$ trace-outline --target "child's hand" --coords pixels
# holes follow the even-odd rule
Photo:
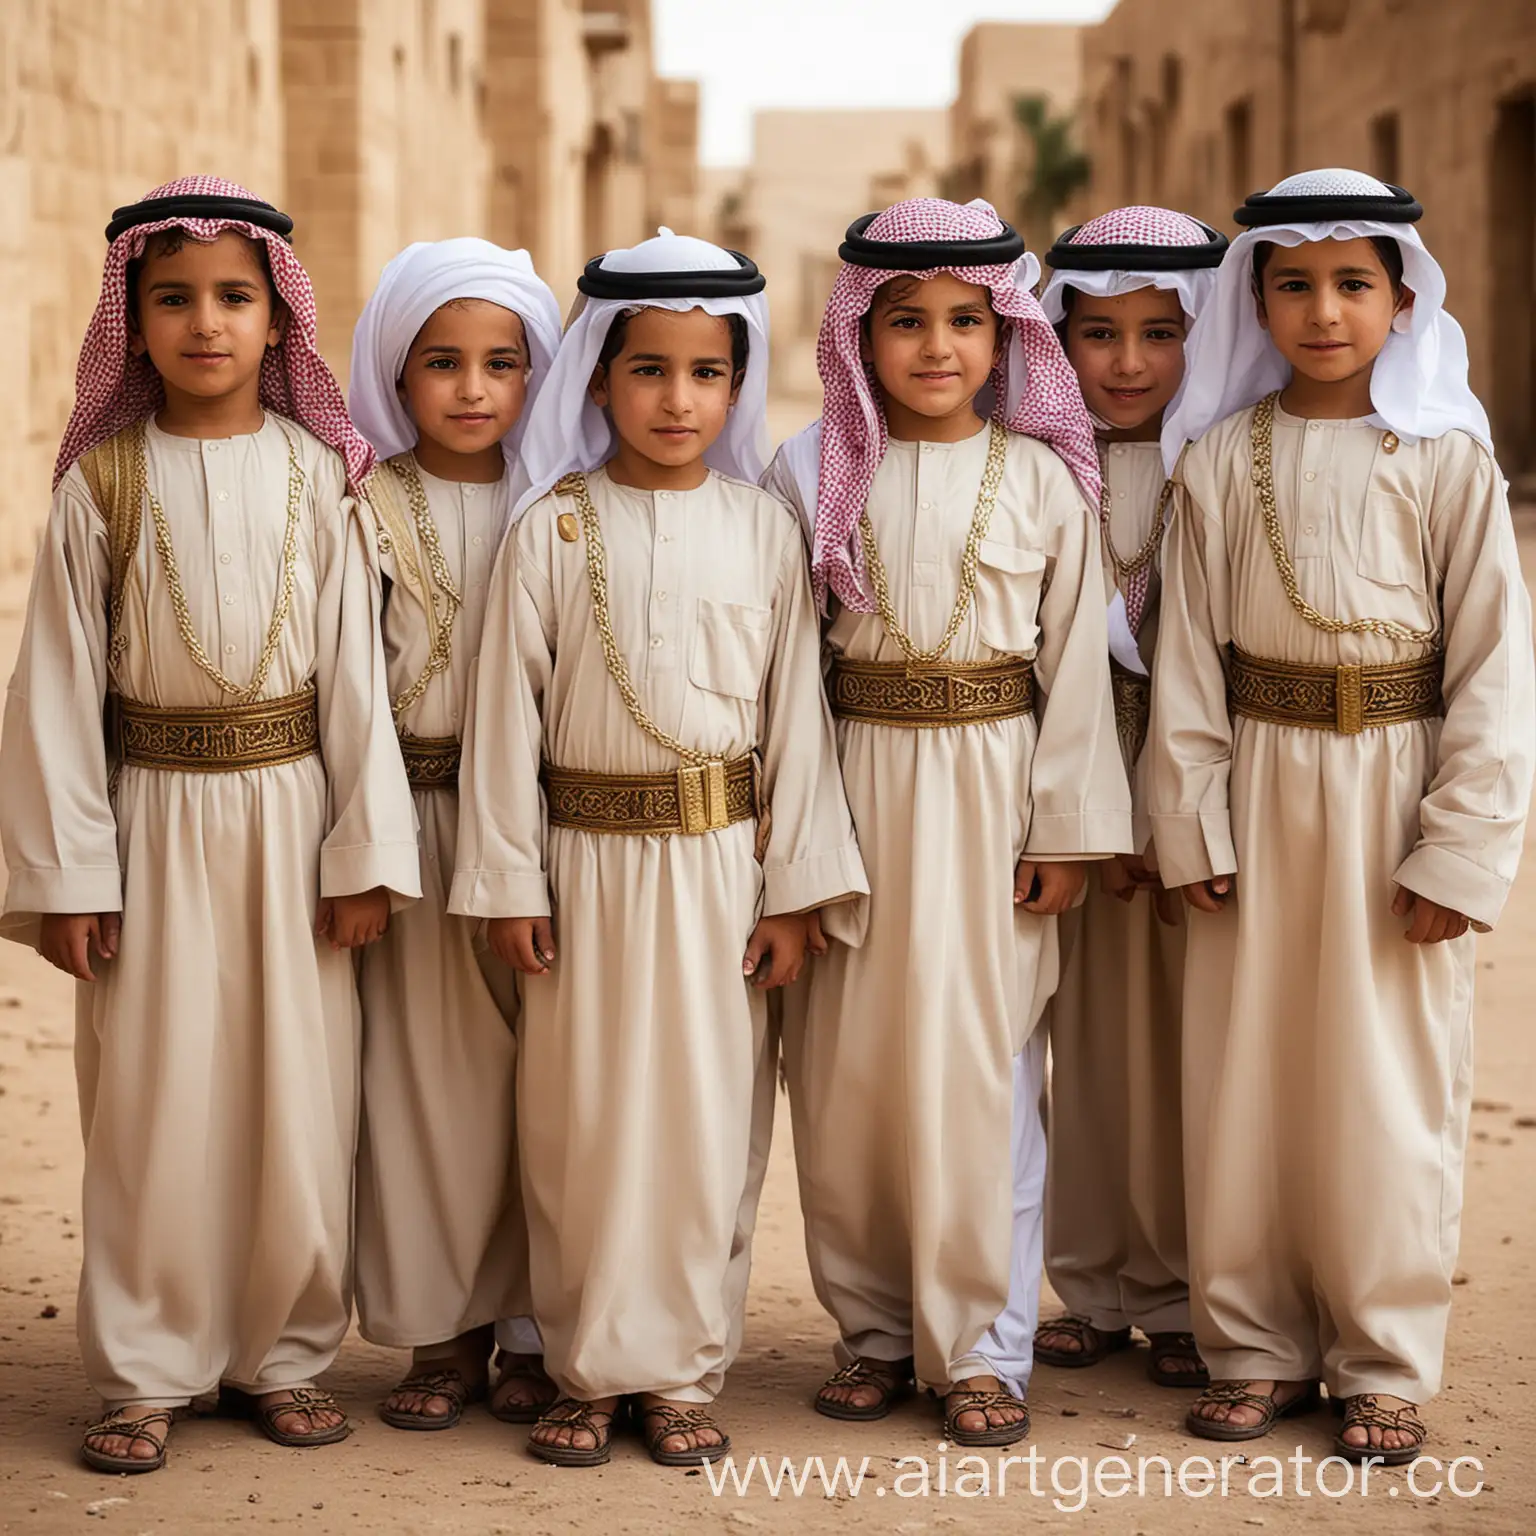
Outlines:
[[[362,893],[323,899],[320,904],[315,931],[318,937],[328,938],[333,950],[361,947],[382,937],[388,927],[390,912],[389,896],[386,887],[380,886]]]
[[[1022,858],[1016,868],[1014,902],[1030,912],[1041,915],[1053,915],[1066,911],[1082,892],[1086,882],[1086,865],[1079,862],[1034,862]]]
[[[809,924],[806,913],[762,918],[755,927],[748,943],[743,962],[743,975],[753,979],[754,985],[766,989],[791,984],[797,979],[804,962]]]
[[[1195,909],[1212,914],[1218,914],[1223,910],[1225,898],[1235,890],[1235,875],[1222,875],[1207,881],[1193,882],[1182,887],[1185,900]]]
[[[828,951],[829,945],[822,928],[818,908],[805,914],[807,929],[806,939],[808,954],[820,956],[825,955]]]
[[[1404,935],[1409,943],[1432,944],[1461,937],[1469,927],[1469,918],[1452,908],[1434,902],[1399,885],[1395,892],[1392,907],[1393,914],[1401,918],[1411,915],[1412,920]]]
[[[1104,891],[1130,903],[1141,890],[1149,893],[1159,920],[1166,926],[1180,926],[1179,904],[1176,896],[1163,886],[1159,873],[1143,855],[1123,854],[1100,863],[1101,883]]]
[[[41,920],[39,951],[52,965],[80,980],[92,981],[96,979],[89,965],[89,953],[92,946],[103,960],[117,955],[121,926],[121,914],[113,912],[98,914],[44,914]]]
[[[546,974],[555,957],[552,919],[548,917],[528,918],[498,918],[487,921],[486,937],[489,947],[504,963],[524,974],[533,975]]]

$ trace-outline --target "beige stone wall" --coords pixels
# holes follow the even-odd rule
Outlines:
[[[1251,0],[1123,0],[1113,13],[1084,36],[1084,78],[1096,208],[1145,200],[1178,206],[1232,232],[1231,211],[1243,197],[1294,170],[1337,164],[1369,170],[1409,187],[1427,208],[1420,230],[1447,272],[1450,307],[1467,331],[1474,386],[1488,404],[1502,460],[1511,474],[1536,470],[1536,5],[1520,0]]]
[[[651,222],[671,228],[676,232],[710,238],[711,216],[703,211],[698,153],[700,100],[697,81],[665,79],[654,82],[652,118],[653,122],[652,153],[648,156],[647,167],[650,182]]]
[[[105,226],[113,208],[176,176],[204,172],[230,176],[268,199],[283,197],[283,124],[277,0],[141,0],[98,5],[72,0],[0,0],[0,325],[10,341],[9,364],[0,374],[0,564],[26,559],[48,507],[52,461],[71,406],[76,353],[99,293]]]
[[[859,215],[898,197],[933,193],[948,156],[948,123],[945,111],[832,111],[760,111],[754,119],[752,163],[743,182],[737,231],[746,249],[767,275],[773,344],[773,385],[781,394],[813,396],[818,388],[814,352],[822,311],[838,266],[836,252],[848,224]]]

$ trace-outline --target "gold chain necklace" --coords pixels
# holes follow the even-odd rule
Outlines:
[[[566,475],[554,488],[554,494],[572,496],[576,501],[586,539],[586,559],[591,601],[607,669],[636,725],[661,745],[677,754],[684,764],[693,769],[719,762],[719,757],[690,747],[661,729],[650,717],[643,707],[612,629],[606,574],[606,552],[598,513],[585,474]]]
[[[464,601],[449,570],[414,456],[406,452],[387,462],[386,466],[405,487],[417,535],[427,559],[431,582],[419,581],[421,591],[431,605],[427,616],[432,633],[428,659],[419,677],[392,702],[392,714],[397,718],[424,694],[433,679],[448,669],[452,660],[451,636],[456,619]],[[408,551],[400,550],[397,555],[414,568],[414,562]]]
[[[295,583],[301,498],[305,480],[294,440],[280,423],[276,423],[284,438],[289,460],[286,525],[282,552],[279,588],[267,634],[251,682],[243,687],[229,679],[211,660],[193,625],[174,552],[169,525],[162,506],[148,486],[144,437],[138,439],[139,464],[136,476],[141,479],[154,524],[156,549],[159,555],[179,632],[195,664],[224,692],[233,695],[238,703],[252,702],[260,695],[274,660],[291,606]]]
[[[1167,511],[1173,492],[1172,480],[1164,480],[1157,503],[1151,532],[1140,550],[1128,560],[1122,558],[1115,547],[1111,531],[1112,507],[1106,458],[1101,457],[1100,521],[1106,550],[1120,583],[1135,576],[1150,565],[1159,550],[1165,529]]]
[[[1277,509],[1273,473],[1273,431],[1275,410],[1280,391],[1274,391],[1255,407],[1250,433],[1253,464],[1253,481],[1260,504],[1268,540],[1286,596],[1297,613],[1308,623],[1325,633],[1371,633],[1406,643],[1429,644],[1437,639],[1438,629],[1418,630],[1394,621],[1369,618],[1346,621],[1324,615],[1305,601],[1300,594],[1297,575],[1286,545]]]
[[[959,591],[948,625],[938,645],[925,651],[917,647],[902,627],[890,599],[886,570],[879,554],[867,506],[860,515],[859,526],[865,560],[875,597],[877,611],[885,628],[911,665],[937,663],[950,647],[969,613],[975,590],[980,545],[986,537],[1006,463],[1007,431],[993,420],[990,431],[985,467],[962,559]]]

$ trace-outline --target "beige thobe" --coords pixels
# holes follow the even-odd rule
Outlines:
[[[550,974],[524,979],[517,1108],[534,1306],[550,1373],[564,1391],[585,1399],[646,1390],[689,1401],[711,1401],[721,1385],[731,1326],[728,1274],[747,1174],[755,1069],[766,1027],[765,997],[742,978],[743,953],[758,916],[797,912],[867,890],[838,775],[801,536],[786,508],[756,488],[712,474],[699,490],[643,492],[615,485],[602,470],[589,477],[607,549],[607,580],[615,639],[650,717],[685,743],[729,758],[759,750],[772,833],[760,866],[751,821],[700,836],[609,835],[544,825],[538,763],[613,774],[675,771],[678,759],[634,724],[607,669],[591,605],[584,536],[567,543],[556,523],[575,503],[552,495],[534,506],[507,539],[496,569],[463,768],[459,856],[451,909],[487,917],[543,915],[554,908],[557,957]]]
[[[934,1386],[992,1370],[976,1348],[1009,1296],[1013,1066],[1057,981],[1056,920],[1014,907],[1014,869],[1021,856],[1058,861],[1130,849],[1129,796],[1110,707],[1104,589],[1094,520],[1063,463],[1041,442],[1010,434],[1003,484],[980,557],[975,602],[945,659],[956,662],[1032,657],[1039,696],[1036,715],[927,731],[840,720],[840,763],[873,895],[824,915],[832,951],[812,964],[805,1015],[786,1009],[784,1043],[810,1266],[818,1296],[840,1326],[839,1357],[915,1358],[919,1379]],[[956,444],[892,442],[875,475],[868,505],[896,613],[918,647],[940,640],[959,591],[961,560],[986,460],[986,431]],[[826,643],[854,660],[898,661],[903,655],[876,615],[839,611]]]
[[[1069,1312],[1107,1330],[1135,1324],[1147,1332],[1189,1330],[1181,1129],[1179,1035],[1185,929],[1160,922],[1150,894],[1138,894],[1129,904],[1103,890],[1095,870],[1083,905],[1061,918],[1062,981],[1047,1010],[1052,1057],[1044,1262],[1053,1288]],[[1107,443],[1103,453],[1114,547],[1123,559],[1136,555],[1150,536],[1165,478],[1161,447],[1155,443]],[[1154,651],[1160,578],[1156,560],[1136,640],[1149,672]],[[1136,806],[1136,847],[1144,851],[1150,839],[1139,763],[1127,760]],[[1106,551],[1106,581],[1115,591],[1115,571]]]
[[[359,1329],[373,1342],[400,1347],[442,1345],[473,1328],[527,1311],[527,1243],[518,1190],[514,1120],[517,1000],[514,973],[483,945],[477,920],[447,913],[457,839],[458,795],[454,788],[413,790],[420,827],[423,900],[396,918],[384,939],[364,952],[361,975],[363,1010],[363,1113],[359,1148],[356,1223]],[[510,509],[508,479],[481,485],[445,481],[419,471],[447,570],[463,601],[451,635],[451,662],[401,714],[398,723],[417,737],[459,737],[484,623],[492,564]],[[398,576],[399,551],[385,549],[380,562],[391,583],[382,618],[390,697],[398,698],[419,679],[430,656],[431,634],[420,599]],[[412,558],[427,568],[419,537]]]
[[[1501,475],[1489,453],[1462,432],[1394,447],[1366,421],[1302,421],[1277,411],[1273,459],[1279,519],[1305,599],[1329,617],[1383,619],[1443,632],[1445,717],[1342,734],[1228,717],[1223,652],[1229,641],[1255,656],[1315,665],[1403,662],[1427,649],[1371,634],[1327,634],[1301,618],[1283,591],[1251,480],[1250,411],[1221,423],[1187,453],[1166,562],[1152,728],[1150,806],[1162,874],[1170,886],[1237,871],[1236,893],[1218,916],[1191,912],[1184,1006],[1184,1121],[1194,1330],[1214,1378],[1323,1379],[1332,1394],[1386,1393],[1421,1402],[1438,1391],[1458,1240],[1470,1093],[1474,938],[1411,946],[1390,909],[1396,884],[1493,925],[1515,873],[1531,789],[1535,708],[1530,617]]]
[[[10,935],[35,942],[40,913],[123,912],[120,954],[78,988],[76,1059],[85,1146],[79,1336],[89,1381],[107,1402],[184,1402],[225,1382],[263,1392],[309,1382],[330,1364],[348,1326],[352,1169],[356,1138],[359,1016],[352,956],[313,936],[318,899],[385,886],[402,898],[420,894],[411,803],[390,720],[378,619],[373,531],[345,490],[340,457],[296,426],[270,416],[256,434],[214,441],[147,433],[148,485],[164,509],[194,631],[223,672],[242,684],[254,672],[278,593],[292,438],[305,476],[294,593],[264,696],[317,684],[322,752],[286,766],[213,774],[125,766],[111,788],[102,734],[110,570],[106,528],[77,467],[60,484],[38,559],[26,629],[8,699],[0,777]],[[228,700],[193,660],[179,629],[147,506],[124,619],[128,642],[114,681],[128,697],[157,706],[205,708]]]

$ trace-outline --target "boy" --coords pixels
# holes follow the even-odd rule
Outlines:
[[[747,258],[668,232],[590,263],[580,283],[586,305],[572,323],[523,443],[533,489],[497,563],[465,756],[458,867],[450,909],[489,918],[489,943],[524,973],[518,1109],[534,1310],[561,1398],[535,1426],[530,1452],[562,1466],[606,1463],[619,1400],[633,1397],[649,1453],[660,1465],[693,1465],[725,1455],[731,1442],[710,1412],[732,1341],[727,1279],[747,1172],[754,1073],[767,1023],[763,989],[792,979],[802,963],[811,911],[865,890],[820,686],[818,642],[800,532],[785,509],[756,488],[768,364],[763,281]]]
[[[1034,1342],[1033,1358],[1058,1367],[1089,1367],[1130,1343],[1133,1324],[1148,1337],[1148,1376],[1161,1387],[1201,1387],[1207,1380],[1190,1329],[1184,1229],[1179,1056],[1184,934],[1171,898],[1148,867],[1150,832],[1138,766],[1147,729],[1163,538],[1171,493],[1159,441],[1164,414],[1183,383],[1185,338],[1213,284],[1227,239],[1182,214],[1150,206],[1114,210],[1062,235],[1045,259],[1053,271],[1041,304],[1060,335],[1095,423],[1104,482],[1099,521],[1110,607],[1111,677],[1121,743],[1137,806],[1135,854],[1102,864],[1081,909],[1063,916],[1063,979],[1048,1012],[1052,1057],[1045,1237],[1045,1269],[1068,1314],[1033,1328],[1034,1306],[1010,1307],[997,1329]]]
[[[1532,781],[1534,684],[1529,606],[1485,415],[1467,386],[1465,339],[1443,307],[1444,277],[1411,226],[1422,210],[1407,193],[1354,171],[1326,170],[1292,177],[1249,201],[1191,345],[1184,395],[1164,430],[1170,453],[1189,440],[1168,550],[1151,733],[1151,818],[1164,882],[1183,888],[1191,910],[1184,1006],[1185,1141],[1194,1330],[1213,1381],[1186,1419],[1192,1434],[1245,1441],[1316,1403],[1319,1376],[1343,1409],[1338,1455],[1412,1462],[1426,1440],[1417,1407],[1438,1391],[1458,1236],[1470,1090],[1474,938],[1497,921],[1518,862]]]
[[[1044,1038],[1031,1034],[1056,980],[1056,918],[1080,893],[1085,860],[1130,850],[1129,798],[1110,705],[1103,577],[1084,488],[1099,493],[1092,430],[1070,367],[1031,290],[1038,266],[991,209],[920,198],[857,221],[848,232],[817,352],[827,396],[819,429],[787,444],[768,483],[814,517],[813,579],[833,600],[826,633],[841,763],[872,896],[826,915],[830,952],[812,964],[804,1016],[786,1009],[784,1041],[810,1264],[818,1296],[839,1323],[838,1370],[817,1394],[816,1410],[837,1419],[879,1419],[915,1379],[945,1396],[945,1438],[964,1445],[1011,1444],[1029,1432],[1020,1383],[984,1338],[1009,1295],[1011,1144],[1037,1133]]]
[[[358,1323],[370,1341],[414,1351],[411,1370],[382,1403],[379,1416],[395,1428],[436,1431],[457,1425],[468,1402],[486,1395],[492,1323],[499,1319],[502,1349],[490,1411],[508,1422],[532,1422],[554,1394],[528,1312],[526,1231],[518,1192],[514,1120],[516,991],[514,973],[477,941],[477,922],[446,912],[457,832],[459,739],[482,629],[492,562],[524,478],[516,448],[528,410],[552,365],[561,338],[558,304],[523,252],[462,238],[412,245],[387,264],[355,330],[351,379],[353,417],[383,461],[368,483],[386,580],[383,631],[393,709],[422,831],[423,900],[404,914],[364,957],[361,982],[365,1029],[356,1224]]]
[[[0,776],[11,932],[78,979],[76,1053],[85,1147],[79,1335],[87,1373],[108,1414],[84,1435],[84,1460],[104,1472],[158,1469],[176,1409],[223,1384],[285,1446],[330,1444],[349,1432],[333,1397],[312,1385],[333,1359],[347,1328],[359,1024],[351,948],[380,936],[394,903],[420,894],[413,816],[385,693],[371,533],[353,496],[373,461],[316,349],[311,285],[288,244],[289,219],[227,181],[188,177],[114,213],[100,303],[81,352],[76,405],[57,463],[54,500],[8,700]]]

